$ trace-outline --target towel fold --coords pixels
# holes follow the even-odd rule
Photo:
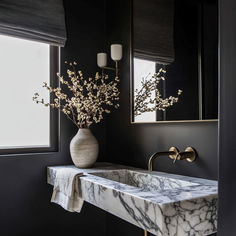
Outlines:
[[[65,209],[71,212],[80,212],[83,205],[83,199],[81,198],[81,194],[78,187],[79,182],[78,181],[80,176],[84,175],[83,174],[80,169],[68,168],[57,169],[54,185],[54,188],[51,200],[51,202],[57,203]]]

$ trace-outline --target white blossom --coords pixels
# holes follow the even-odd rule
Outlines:
[[[117,87],[119,79],[116,76],[114,80],[108,80],[108,75],[103,74],[101,75],[97,72],[94,79],[90,77],[86,80],[83,76],[82,70],[76,70],[77,62],[69,63],[65,60],[65,64],[69,65],[69,69],[67,71],[67,79],[62,76],[57,72],[57,76],[60,82],[61,86],[57,88],[53,88],[45,82],[43,83],[43,87],[47,89],[50,93],[54,95],[53,103],[46,103],[44,99],[40,99],[38,93],[34,94],[33,100],[38,104],[40,103],[47,107],[49,106],[53,108],[56,108],[63,112],[75,125],[80,128],[88,128],[93,123],[98,123],[104,118],[103,113],[111,113],[110,108],[114,107],[116,110],[119,106],[118,102],[120,93]]]
[[[136,89],[134,92],[134,115],[136,116],[140,115],[145,112],[151,112],[159,110],[164,111],[169,107],[175,105],[173,104],[178,102],[179,98],[177,97],[170,96],[166,98],[162,98],[162,96],[158,88],[158,86],[161,80],[165,81],[165,75],[166,71],[161,68],[159,71],[149,78],[150,74],[145,78],[142,79],[141,84],[142,85],[140,90]],[[178,97],[179,96],[181,95],[183,91],[179,89],[177,93]]]

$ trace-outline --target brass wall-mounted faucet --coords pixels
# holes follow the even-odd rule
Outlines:
[[[168,150],[170,151],[162,152],[158,152],[153,154],[150,158],[148,164],[148,170],[151,171],[152,171],[153,167],[153,161],[157,158],[161,157],[162,156],[169,156],[169,158],[173,159],[174,164],[177,160],[182,160],[186,159],[187,161],[192,162],[196,159],[196,151],[191,147],[187,147],[184,152],[179,152],[179,151],[176,147],[172,147]]]

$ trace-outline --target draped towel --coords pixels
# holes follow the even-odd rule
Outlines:
[[[83,175],[83,174],[80,169],[76,168],[64,168],[57,170],[56,175],[56,177],[54,183],[54,188],[51,200],[51,202],[57,203],[65,209],[71,212],[80,212],[84,202],[82,198],[81,197],[81,193],[79,190],[79,177]]]
[[[161,64],[169,64],[174,61],[174,41],[173,37],[174,31],[174,0],[133,0],[133,33],[134,53],[134,57],[142,59],[149,60],[157,62]]]
[[[64,9],[63,4],[63,0],[0,0],[0,34],[26,39],[33,40],[57,46],[64,46],[66,41],[66,31]]]

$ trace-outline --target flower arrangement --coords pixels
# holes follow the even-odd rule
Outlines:
[[[44,81],[43,87],[47,89],[50,93],[54,95],[53,103],[47,102],[42,98],[42,100],[37,92],[34,94],[33,99],[37,104],[42,104],[46,107],[56,108],[62,112],[79,128],[89,128],[91,124],[100,122],[103,118],[103,113],[110,113],[110,108],[113,107],[117,109],[119,106],[118,102],[120,93],[117,87],[119,80],[116,76],[114,80],[110,80],[107,75],[102,73],[101,75],[97,72],[94,78],[89,77],[88,79],[84,78],[82,71],[77,69],[77,64],[75,61],[72,63],[64,62],[70,67],[67,71],[67,78],[57,72],[57,76],[60,82],[60,86],[54,89],[45,82]]]
[[[174,103],[177,103],[179,98],[177,98],[182,94],[182,90],[179,89],[177,93],[178,97],[176,97],[170,96],[167,98],[162,98],[162,96],[158,88],[158,86],[161,80],[165,80],[165,77],[166,71],[161,68],[161,69],[150,78],[150,74],[145,78],[142,79],[141,84],[142,85],[140,90],[136,89],[135,91],[134,98],[134,115],[136,116],[140,115],[145,112],[151,112],[159,110],[165,111],[166,109],[167,108],[174,105]],[[153,91],[155,94],[154,98],[153,96]]]

